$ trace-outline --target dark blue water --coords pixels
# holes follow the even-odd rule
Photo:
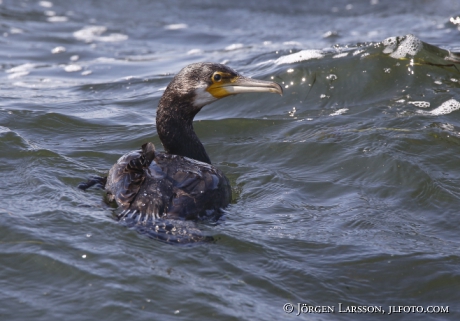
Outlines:
[[[460,166],[460,54],[460,3],[456,1],[230,1],[1,1],[0,6],[0,281],[0,320],[371,320],[457,320],[460,316]],[[234,200],[218,223],[192,223],[193,227],[214,238],[214,242],[180,246],[155,241],[117,223],[100,190],[79,191],[77,184],[92,175],[104,175],[119,157],[149,141],[162,148],[154,125],[158,100],[176,72],[188,64],[200,61],[224,63],[247,76],[280,82],[285,95],[253,94],[230,97],[203,108],[193,124],[211,159],[231,180]],[[335,313],[298,313],[299,305],[331,307]],[[359,306],[373,306],[376,313],[350,313]],[[282,310],[286,303],[294,304],[292,314]]]

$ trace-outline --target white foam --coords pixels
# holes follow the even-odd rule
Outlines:
[[[456,18],[451,17],[450,20],[451,23],[460,25],[460,17],[456,17]]]
[[[109,64],[113,63],[117,63],[117,60],[115,58],[107,57],[99,57],[95,59],[92,61],[99,63],[109,63]]]
[[[322,51],[318,50],[302,50],[302,51],[292,54],[280,57],[274,63],[278,65],[283,64],[288,64],[303,61],[314,59],[319,59],[324,57]]]
[[[174,24],[166,25],[164,28],[164,29],[169,30],[176,30],[188,28],[188,25],[186,24],[181,23],[179,24]]]
[[[243,48],[244,45],[240,43],[234,43],[236,44],[232,44],[226,47],[225,46],[225,50],[232,51],[230,50],[235,50]]]
[[[452,112],[457,110],[460,109],[460,102],[454,99],[451,99],[441,104],[440,106],[433,110],[429,112],[430,114],[435,115],[444,115],[452,113]]]
[[[348,56],[349,53],[347,52],[343,52],[345,53],[340,53],[333,56],[332,58],[340,58]]]
[[[330,31],[332,30],[325,32],[322,36],[323,38],[327,38],[334,37],[338,36],[338,33],[335,31]]]
[[[57,88],[70,85],[69,84],[69,82],[64,82],[61,80],[41,79],[43,80],[37,81],[35,80],[37,79],[33,79],[26,82],[24,81],[19,81],[13,82],[13,85],[18,87],[29,88]],[[74,84],[76,83],[71,83]]]
[[[340,109],[330,114],[329,116],[337,116],[343,114],[349,110],[348,108],[344,108]]]
[[[82,69],[82,67],[78,65],[74,64],[71,64],[66,66],[65,65],[64,70],[67,72],[74,72],[81,71]]]
[[[103,26],[87,26],[80,30],[74,32],[73,35],[76,39],[87,42],[99,41],[100,42],[115,42],[127,40],[128,36],[123,34],[115,33],[105,36],[101,35],[106,32],[107,28]]]
[[[7,127],[0,126],[0,133],[1,133],[12,131]]]
[[[388,54],[393,52],[397,45],[397,38],[395,37],[391,37],[387,38],[382,42],[385,47],[383,50],[383,53],[387,53]]]
[[[391,37],[386,39],[382,42],[385,47],[382,53],[390,54],[390,57],[397,59],[405,58],[407,55],[411,56],[415,56],[423,47],[422,41],[413,35],[409,34],[405,36],[400,38],[395,37]]]
[[[191,55],[202,54],[203,52],[203,50],[199,49],[192,49],[188,51],[187,54],[187,55]]]
[[[26,63],[26,64],[19,65],[15,67],[11,68],[5,71],[8,73],[13,73],[17,72],[28,71],[35,68],[35,64],[30,63]]]
[[[66,48],[62,46],[58,46],[58,47],[53,48],[51,51],[52,54],[56,54],[65,52],[66,50]]]
[[[17,28],[15,28],[14,27],[10,29],[10,33],[13,34],[21,34],[25,32],[21,29]]]
[[[30,73],[27,71],[21,71],[23,72],[18,72],[12,73],[6,78],[10,79],[13,79],[28,75]]]
[[[47,18],[47,21],[52,22],[66,22],[68,21],[68,17],[64,16],[51,16]]]
[[[412,102],[408,102],[408,103],[420,108],[429,108],[430,106],[430,102],[424,101],[410,101]]]
[[[30,71],[36,67],[36,65],[31,63],[26,63],[6,70],[6,74],[7,73],[11,75],[8,75],[8,79],[13,79],[21,77],[26,75],[29,74]]]
[[[301,46],[303,45],[299,42],[295,41],[287,41],[282,43],[284,44],[282,45],[289,46]]]
[[[47,8],[51,8],[53,5],[53,3],[49,1],[40,1],[38,4],[43,7]]]

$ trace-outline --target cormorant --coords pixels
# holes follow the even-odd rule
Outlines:
[[[195,63],[187,66],[178,73],[167,87],[158,105],[156,120],[157,131],[165,152],[157,152],[153,144],[149,142],[143,145],[141,150],[131,152],[121,157],[112,168],[104,181],[109,201],[116,201],[121,211],[119,218],[128,217],[140,223],[145,223],[159,219],[180,219],[185,220],[216,216],[231,202],[231,188],[228,180],[220,170],[212,165],[209,157],[193,128],[193,119],[203,106],[230,95],[254,92],[268,92],[282,94],[281,86],[273,82],[252,79],[244,77],[225,65],[212,63]],[[87,184],[81,184],[80,188],[85,189],[97,182],[89,180]]]

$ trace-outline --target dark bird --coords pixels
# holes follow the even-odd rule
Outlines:
[[[182,69],[169,84],[159,102],[156,119],[156,128],[165,152],[157,152],[153,144],[149,142],[143,145],[141,150],[131,152],[121,157],[111,169],[106,179],[98,182],[105,185],[109,201],[115,201],[121,209],[120,218],[129,217],[141,224],[160,219],[178,219],[185,220],[218,216],[231,200],[232,195],[229,181],[219,169],[212,165],[209,157],[193,128],[193,118],[204,106],[227,96],[241,93],[266,92],[282,94],[282,88],[277,83],[252,79],[244,77],[225,65],[212,63],[193,63]],[[97,182],[90,180],[79,187],[85,189]]]

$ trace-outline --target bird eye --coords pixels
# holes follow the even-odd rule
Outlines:
[[[213,77],[214,81],[219,82],[222,78],[223,77],[219,74],[215,74]]]

